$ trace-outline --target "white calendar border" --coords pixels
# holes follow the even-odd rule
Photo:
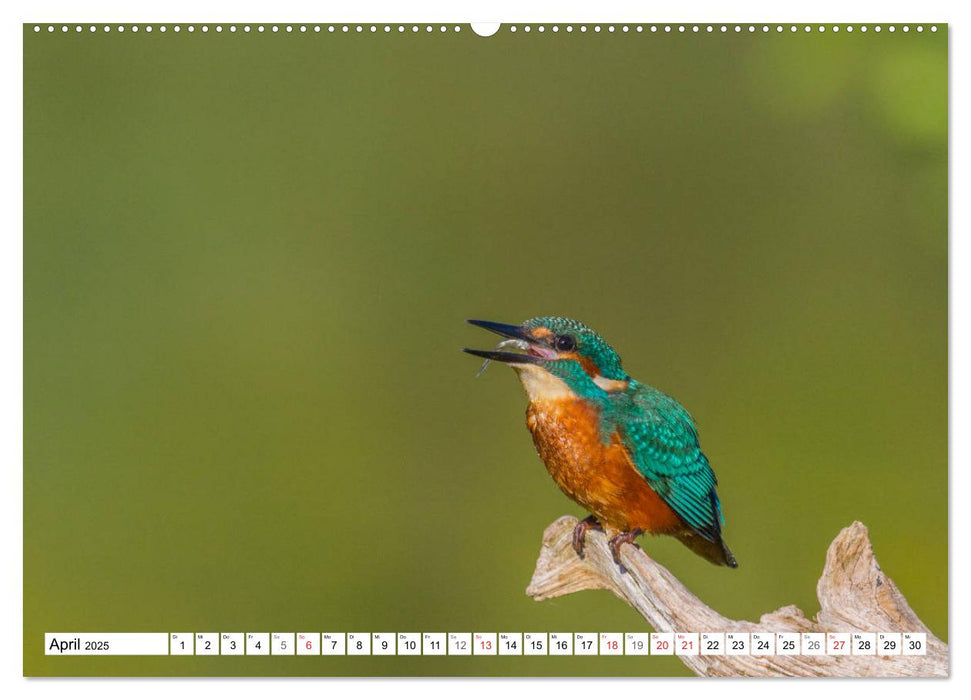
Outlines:
[[[555,12],[536,0],[448,3],[441,0],[410,0],[407,10],[390,0],[322,7],[317,2],[278,0],[271,7],[248,0],[232,3],[172,0],[162,9],[149,3],[132,4],[114,0],[89,0],[81,10],[72,2],[40,0],[30,5],[3,7],[7,42],[3,42],[3,93],[12,103],[3,113],[4,133],[22,138],[22,34],[18,28],[22,22],[70,17],[81,21],[117,19],[134,22],[205,21],[224,14],[243,19],[260,19],[270,14],[284,22],[325,14],[332,21],[379,21],[389,18],[463,22],[477,20],[533,21]],[[787,5],[765,0],[738,0],[727,5],[713,0],[698,0],[691,4],[646,5],[636,14],[628,3],[616,0],[582,3],[566,0],[557,4],[554,19],[565,21],[611,20],[680,21],[746,21],[757,17],[778,21],[859,22],[878,12],[881,20],[910,21],[916,14],[939,21],[960,22],[965,29],[968,10],[953,1],[925,0],[918,4],[893,0],[862,8],[844,1],[829,0]],[[0,364],[5,390],[0,421],[7,488],[1,489],[3,527],[0,531],[14,571],[1,582],[8,606],[5,620],[23,620],[22,404],[17,394],[22,393],[22,245],[13,234],[1,238],[0,324],[20,337],[18,342],[0,344]],[[21,636],[9,629],[0,638],[0,661],[4,670],[0,684],[6,696],[63,700],[65,694],[111,699],[170,700],[173,688],[169,683],[126,679],[63,680],[27,683],[22,677],[23,649]],[[965,355],[971,341],[968,311],[971,307],[971,242],[958,236],[952,239],[951,307],[955,324],[951,326],[951,348]],[[950,457],[953,463],[966,463],[971,375],[955,361],[950,378],[953,404]],[[494,700],[495,686],[452,679],[410,681],[405,687],[419,698],[451,698],[460,693],[467,700]],[[22,173],[18,147],[3,151],[3,192],[8,232],[22,230]],[[302,686],[315,691],[315,680],[298,678],[250,683],[243,679],[222,679],[215,683],[232,685],[236,700],[255,700],[278,688],[282,693]],[[955,579],[969,580],[967,558],[956,558],[953,543],[958,536],[965,542],[971,533],[968,513],[951,507],[949,592]],[[965,184],[971,154],[966,136],[951,140],[952,183]],[[652,680],[653,692],[678,692],[679,698],[710,697],[710,689],[663,678]],[[366,686],[380,692],[389,689],[385,680],[330,679],[327,689],[358,693]],[[955,42],[951,49],[951,75],[971,74],[967,43]],[[952,184],[949,221],[952,231],[963,230],[965,203]],[[791,682],[786,685],[787,700],[815,699],[819,694],[814,682]],[[738,678],[752,698],[776,698],[779,685]],[[951,85],[952,114],[969,114],[968,89],[955,79]],[[503,694],[535,695],[536,681],[510,679],[503,684]],[[641,679],[610,679],[610,692],[633,693],[644,690]],[[212,693],[212,680],[180,679],[178,692]],[[969,627],[968,607],[951,608],[950,629]],[[949,487],[967,495],[968,474],[953,469]],[[827,680],[826,690],[859,690],[859,680]],[[573,680],[549,679],[543,683],[567,693]],[[934,694],[953,694],[957,684],[934,683]],[[951,665],[960,666],[958,655],[964,656],[960,647],[952,653]],[[918,680],[907,683],[912,692],[922,692],[914,685],[931,682]]]

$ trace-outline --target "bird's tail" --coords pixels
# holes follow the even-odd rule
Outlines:
[[[738,565],[733,553],[719,535],[717,541],[709,541],[692,530],[686,530],[677,535],[678,539],[690,549],[707,560],[717,565],[723,565],[737,569]]]

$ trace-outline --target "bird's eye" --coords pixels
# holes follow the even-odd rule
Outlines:
[[[557,351],[564,352],[569,352],[575,349],[576,345],[575,339],[569,335],[560,335],[555,338],[554,346]]]

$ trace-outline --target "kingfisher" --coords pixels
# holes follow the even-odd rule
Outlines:
[[[645,533],[671,535],[711,563],[737,568],[737,562],[722,536],[723,519],[714,472],[700,446],[696,425],[687,410],[675,399],[627,375],[619,356],[600,334],[576,320],[548,315],[530,319],[519,325],[469,319],[469,323],[505,337],[493,350],[462,349],[485,360],[505,363],[516,372],[528,396],[526,423],[540,458],[560,490],[591,514],[576,525],[572,537],[572,548],[582,557],[586,532],[591,529],[605,531],[613,558],[619,566],[620,547],[628,543],[637,547],[636,538]]]

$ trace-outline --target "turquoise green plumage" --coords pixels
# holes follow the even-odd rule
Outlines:
[[[656,492],[695,530],[706,539],[713,542],[720,539],[723,518],[715,488],[717,481],[706,457],[700,448],[697,431],[690,415],[676,400],[654,388],[632,380],[629,389],[629,401],[635,407],[618,410],[624,417],[619,423],[618,428],[637,468]]]

